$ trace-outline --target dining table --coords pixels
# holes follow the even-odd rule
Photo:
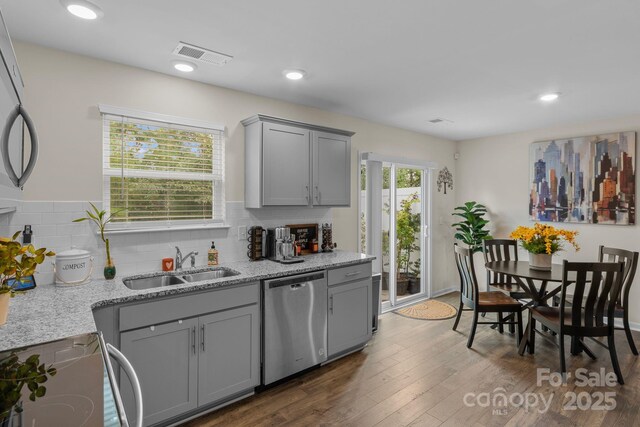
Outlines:
[[[540,270],[531,268],[529,262],[525,261],[495,261],[484,264],[489,271],[511,277],[520,287],[525,295],[523,299],[530,300],[523,306],[527,308],[544,305],[549,307],[549,301],[560,293],[562,289],[563,275],[563,265],[553,263],[550,270]],[[525,331],[524,336],[519,345],[519,354],[523,354],[528,347],[530,355],[534,353],[535,342],[530,342],[531,328],[535,327],[534,322],[529,321]],[[581,352],[583,345],[577,340],[572,340],[571,353],[575,355]],[[570,272],[567,277],[567,282],[571,283],[576,280],[576,276],[575,272]]]

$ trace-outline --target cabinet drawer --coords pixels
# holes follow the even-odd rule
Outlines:
[[[328,285],[332,286],[343,283],[357,280],[372,277],[372,265],[370,261],[366,263],[360,264],[329,270],[328,271]]]
[[[222,289],[215,289],[204,292],[172,297],[165,297],[159,300],[121,307],[119,311],[119,330],[124,331],[150,325],[158,324],[192,317],[245,305],[258,303],[260,294],[258,282],[241,286]]]

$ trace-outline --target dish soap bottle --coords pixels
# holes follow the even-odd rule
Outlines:
[[[214,266],[218,265],[219,261],[218,256],[218,251],[215,247],[215,243],[213,240],[212,243],[211,247],[208,251],[208,265],[210,266]]]

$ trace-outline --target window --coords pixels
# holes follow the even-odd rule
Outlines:
[[[103,155],[104,208],[114,215],[113,222],[134,227],[162,223],[166,225],[180,225],[210,223],[222,223],[224,219],[224,150],[223,127],[197,121],[128,110],[100,105],[103,116]]]

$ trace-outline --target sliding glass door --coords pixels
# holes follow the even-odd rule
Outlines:
[[[373,268],[382,274],[382,285],[381,298],[383,310],[389,310],[414,300],[427,297],[429,288],[428,249],[428,232],[430,204],[427,193],[429,176],[429,169],[423,166],[401,163],[396,161],[372,160],[364,158],[361,162],[360,237],[362,249],[378,258]]]

